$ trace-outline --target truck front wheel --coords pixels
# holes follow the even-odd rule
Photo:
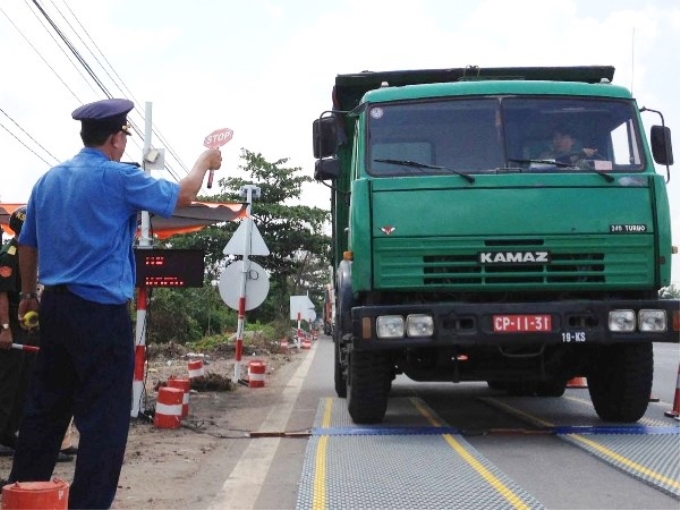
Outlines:
[[[354,351],[349,354],[349,369],[347,381],[347,403],[350,416],[356,424],[365,424],[380,423],[383,419],[386,411],[392,375],[389,356],[383,353],[359,351]]]
[[[595,361],[587,375],[588,388],[595,410],[602,420],[612,422],[624,422],[629,423],[638,421],[645,413],[647,409],[653,381],[653,347],[651,342],[632,344],[619,344],[601,348],[595,355]]]

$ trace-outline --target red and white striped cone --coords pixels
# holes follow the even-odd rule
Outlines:
[[[183,392],[182,410],[181,417],[183,418],[188,416],[189,406],[189,398],[191,386],[191,380],[188,378],[180,378],[172,376],[167,380],[167,386],[169,387],[181,389]]]
[[[195,360],[190,360],[188,363],[188,367],[189,377],[191,381],[202,381],[204,377],[204,369],[203,360],[199,359]]]
[[[248,365],[248,385],[250,388],[265,387],[265,376],[266,366],[264,362],[260,360],[251,360]]]
[[[677,378],[676,381],[676,387],[675,389],[673,406],[671,410],[663,413],[665,416],[675,418],[676,420],[680,420],[680,365],[679,365]]]
[[[566,387],[569,388],[588,388],[586,378],[581,376],[578,376],[573,378],[568,381]]]
[[[181,423],[183,392],[180,388],[162,387],[159,389],[154,418],[154,425],[159,428],[179,428]]]
[[[281,352],[285,353],[288,351],[289,347],[288,337],[286,336],[284,336],[280,341],[279,347]]]
[[[303,333],[302,339],[301,342],[301,348],[304,349],[311,349],[311,341],[309,335]]]

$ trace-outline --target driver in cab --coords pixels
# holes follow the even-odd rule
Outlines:
[[[573,129],[565,125],[554,128],[553,132],[551,145],[551,149],[541,155],[541,159],[554,159],[556,162],[575,165],[582,159],[592,158],[597,152],[597,148],[583,148],[579,142]]]

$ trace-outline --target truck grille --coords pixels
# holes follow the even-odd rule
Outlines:
[[[604,253],[594,253],[592,254],[561,254],[553,255],[551,264],[543,264],[534,266],[506,264],[501,264],[490,266],[483,266],[477,263],[477,256],[460,256],[456,257],[442,256],[423,256],[424,285],[461,284],[477,285],[486,284],[558,283],[579,282],[604,282]]]
[[[587,239],[555,238],[528,241],[461,239],[452,240],[436,239],[375,239],[375,288],[388,289],[421,288],[471,290],[482,286],[486,289],[503,289],[612,288],[650,285],[653,280],[653,238],[647,235],[587,237]],[[550,252],[550,262],[537,264],[483,264],[479,262],[478,252],[486,250],[516,250],[521,246],[523,250],[529,246],[540,246],[541,250]]]

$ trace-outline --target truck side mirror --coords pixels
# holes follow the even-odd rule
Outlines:
[[[313,149],[315,158],[324,158],[335,155],[338,147],[338,127],[335,118],[332,116],[316,119],[313,124]]]
[[[334,157],[329,158],[317,159],[315,163],[314,179],[318,181],[330,180],[334,180],[338,178],[340,174],[340,163],[338,159]]]
[[[670,127],[656,125],[651,127],[650,137],[654,161],[659,164],[672,165],[673,163],[673,156]]]

